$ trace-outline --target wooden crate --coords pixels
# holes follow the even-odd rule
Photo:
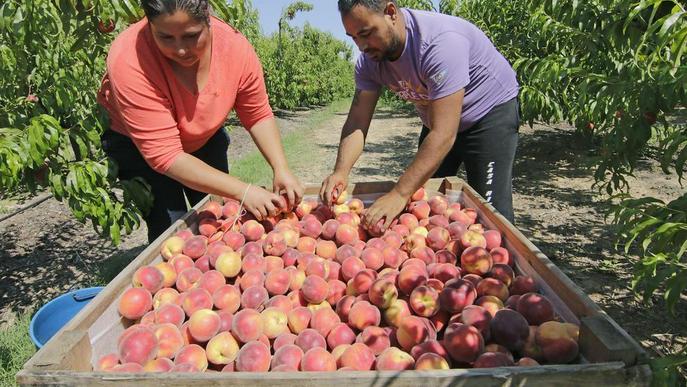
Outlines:
[[[130,287],[132,275],[138,267],[161,261],[159,253],[161,243],[180,229],[197,227],[197,209],[213,198],[207,197],[151,244],[130,264],[93,300],[31,358],[17,375],[19,385],[44,385],[95,386],[124,385],[128,386],[241,385],[269,386],[296,385],[300,387],[339,384],[350,386],[392,385],[397,386],[442,385],[478,386],[523,385],[552,386],[585,385],[621,386],[648,385],[652,379],[645,352],[622,328],[605,313],[520,232],[499,214],[463,181],[455,178],[429,180],[426,186],[428,192],[442,192],[452,200],[477,210],[480,222],[489,228],[496,228],[502,232],[504,245],[512,254],[516,267],[516,272],[533,276],[544,294],[553,302],[557,312],[563,319],[580,325],[580,364],[527,367],[507,367],[487,369],[456,369],[436,371],[403,371],[256,373],[173,373],[117,374],[92,371],[92,365],[99,356],[114,350],[117,337],[130,323],[117,313],[117,300],[124,290]],[[370,182],[349,185],[348,192],[368,203],[393,188],[394,182]],[[317,195],[320,186],[307,187],[306,195]]]

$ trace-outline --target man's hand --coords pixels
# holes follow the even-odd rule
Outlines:
[[[276,171],[275,170],[273,182],[273,191],[277,194],[285,193],[288,200],[287,207],[282,210],[287,210],[295,208],[299,204],[303,197],[304,193],[304,187],[296,177],[287,168],[282,170]]]
[[[363,214],[362,221],[363,226],[367,229],[370,229],[377,224],[380,220],[384,219],[384,221],[380,231],[385,231],[396,217],[402,212],[410,198],[402,196],[399,192],[394,189],[392,190],[375,201],[372,206],[365,210]]]
[[[343,174],[338,172],[334,172],[327,177],[323,182],[320,191],[320,197],[323,203],[329,206],[333,205],[340,194],[346,189],[348,182],[348,177]]]

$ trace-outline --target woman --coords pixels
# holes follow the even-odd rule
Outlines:
[[[280,134],[270,107],[260,64],[252,46],[238,31],[210,14],[208,0],[143,0],[142,4],[146,17],[121,33],[113,42],[107,58],[107,70],[99,95],[99,102],[109,113],[111,129],[102,135],[103,149],[119,164],[119,179],[142,177],[151,185],[154,201],[151,211],[146,215],[149,242],[158,236],[186,211],[184,191],[192,205],[208,193],[242,200],[245,209],[259,219],[276,214],[280,205],[280,193],[288,197],[288,206],[296,206],[303,194],[303,187],[289,169],[281,143]],[[233,109],[274,171],[273,185],[274,193],[241,181],[229,175],[226,153],[229,140],[221,125]]]

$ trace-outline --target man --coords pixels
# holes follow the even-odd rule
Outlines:
[[[362,224],[368,228],[383,220],[382,229],[386,229],[397,215],[403,210],[412,194],[430,178],[455,175],[460,165],[465,164],[468,183],[509,220],[513,221],[512,198],[512,168],[518,141],[519,111],[517,99],[518,85],[513,69],[482,31],[472,24],[460,18],[436,13],[399,8],[394,0],[339,0],[338,5],[344,27],[362,52],[355,67],[356,89],[347,119],[342,129],[341,140],[334,170],[322,183],[320,197],[329,205],[347,184],[350,171],[362,152],[369,125],[382,87],[387,87],[403,99],[413,102],[423,123],[418,153],[391,191],[378,199],[365,213]]]

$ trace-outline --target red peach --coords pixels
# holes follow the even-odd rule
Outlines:
[[[221,286],[214,291],[212,295],[213,303],[216,308],[222,310],[226,310],[232,313],[236,312],[240,305],[241,294],[238,287],[232,285],[228,285],[224,284],[226,285]]]
[[[483,276],[489,272],[493,264],[492,258],[489,252],[482,247],[472,246],[474,247],[469,247],[464,250],[461,255],[461,269],[467,273]]]
[[[133,287],[141,287],[147,290],[152,294],[153,294],[162,288],[164,279],[163,274],[159,269],[154,266],[142,266],[136,270],[133,276],[132,283]]]
[[[231,332],[238,340],[244,343],[258,339],[263,333],[263,321],[259,312],[253,309],[243,309],[236,313],[233,318]]]
[[[532,277],[528,276],[519,275],[514,278],[512,283],[509,288],[510,294],[515,295],[521,295],[527,293],[535,293],[538,291],[538,287],[535,281]]]
[[[306,329],[310,325],[310,321],[312,317],[312,312],[306,307],[301,306],[291,309],[287,314],[288,326],[292,332],[297,334],[301,332]]]
[[[366,301],[358,301],[353,304],[348,314],[348,324],[353,328],[360,330],[362,330],[371,325],[378,326],[381,320],[381,315],[379,309]]]
[[[301,363],[301,371],[335,371],[337,368],[336,361],[332,354],[323,348],[316,347],[307,351],[303,356]]]
[[[235,365],[237,371],[246,372],[266,372],[270,369],[271,356],[270,351],[268,346],[258,341],[252,341],[243,345],[239,351],[236,358]]]
[[[125,330],[120,337],[118,341],[118,350],[119,358],[122,364],[131,362],[143,365],[157,356],[159,347],[159,343],[153,329],[148,326],[138,325],[133,325]]]
[[[295,345],[299,347],[305,352],[311,349],[316,347],[320,347],[326,349],[327,344],[325,338],[314,329],[308,328],[300,332],[297,337],[295,341]]]
[[[266,289],[262,286],[251,286],[244,290],[241,296],[241,306],[244,308],[248,308],[258,310],[262,310],[263,306],[269,300],[269,295]]]
[[[304,354],[302,349],[297,346],[292,344],[288,344],[275,350],[274,355],[272,359],[271,370],[274,371],[276,367],[283,366],[287,366],[295,370],[300,369],[300,365]]]
[[[510,255],[508,250],[502,247],[497,247],[490,250],[494,264],[505,264],[513,267],[513,261]]]
[[[265,229],[263,225],[255,220],[249,220],[241,225],[241,234],[245,237],[246,241],[256,241],[260,240],[265,233]]]
[[[262,311],[260,315],[262,320],[263,332],[268,338],[273,339],[284,333],[287,333],[289,329],[287,323],[288,321],[286,313],[280,309],[273,307],[272,308],[268,308]]]
[[[372,370],[375,360],[375,356],[371,349],[364,344],[360,343],[354,343],[345,349],[339,358],[338,363],[339,367],[349,367],[355,370],[361,371]]]
[[[118,308],[119,313],[126,318],[133,320],[137,319],[141,317],[152,308],[152,297],[149,291],[143,288],[129,288],[124,292],[120,298]]]
[[[368,326],[356,337],[356,342],[365,344],[372,350],[375,355],[379,355],[384,351],[391,346],[391,344],[389,336],[385,329],[377,326]]]

